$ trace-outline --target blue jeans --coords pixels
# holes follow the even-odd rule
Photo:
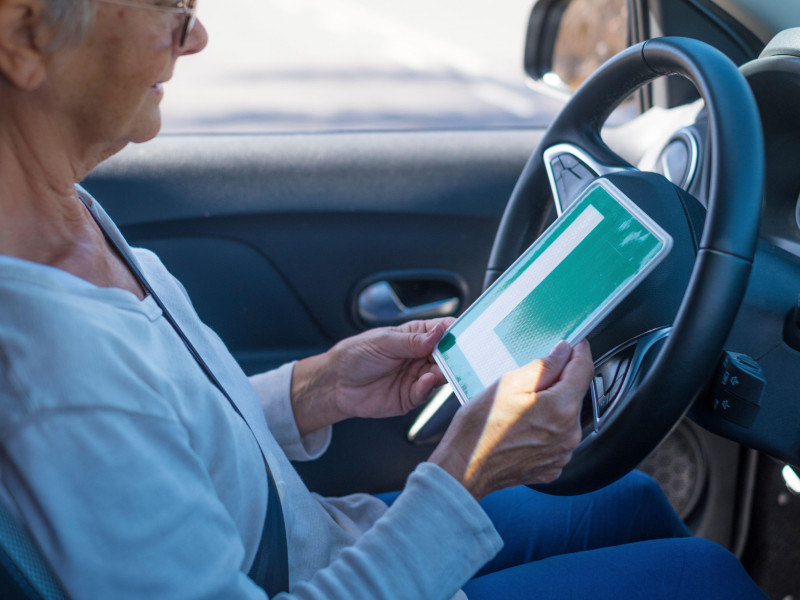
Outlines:
[[[749,577],[737,559],[725,549],[711,542],[693,537],[672,509],[660,488],[650,477],[635,471],[614,484],[590,494],[571,497],[548,496],[524,487],[511,488],[488,495],[480,502],[504,541],[504,547],[463,588],[470,600],[558,599],[595,600],[638,598],[659,599],[717,598],[734,599],[766,598]],[[389,504],[398,496],[394,493],[377,496]]]

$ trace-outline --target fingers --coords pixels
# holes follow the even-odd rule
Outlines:
[[[387,355],[397,359],[414,358],[425,358],[431,355],[453,318],[425,321],[413,321],[398,327],[374,331],[379,332],[374,342],[379,349]]]
[[[567,342],[561,340],[546,357],[532,361],[510,374],[516,391],[527,393],[539,392],[552,386],[559,378],[572,353],[572,349]]]
[[[414,356],[421,357],[428,356],[433,353],[434,349],[445,333],[446,327],[443,323],[439,322],[434,324],[432,328],[428,330],[427,334],[419,334],[413,338],[414,341],[417,345],[417,350]]]
[[[560,379],[552,385],[552,390],[561,394],[583,395],[588,387],[594,374],[594,369],[593,362],[588,342],[584,340],[574,347],[569,360],[563,369]]]
[[[407,327],[414,330],[425,331],[429,331],[437,325],[442,324],[445,330],[448,328],[457,320],[453,317],[444,317],[438,318],[412,321],[408,322],[400,327]]]
[[[427,363],[416,377],[416,379],[412,385],[410,391],[410,400],[413,405],[409,408],[414,408],[429,399],[434,389],[446,383],[446,380],[438,366],[432,363]]]
[[[431,372],[428,372],[421,375],[414,383],[411,388],[410,397],[411,406],[407,407],[410,410],[418,406],[430,397],[431,393],[438,383],[438,380],[435,374]]]
[[[511,374],[511,379],[517,391],[528,393],[539,392],[550,388],[561,380],[568,380],[574,388],[588,387],[593,373],[593,364],[589,345],[587,341],[583,340],[572,349],[566,341],[559,342],[546,357],[532,361]]]

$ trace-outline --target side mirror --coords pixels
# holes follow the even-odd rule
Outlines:
[[[560,95],[570,95],[593,72],[605,61],[629,45],[628,6],[627,0],[538,0],[533,7],[529,22],[525,48],[524,63],[525,72],[537,89]]]

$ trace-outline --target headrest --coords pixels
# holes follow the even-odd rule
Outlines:
[[[782,31],[775,35],[760,54],[759,58],[779,56],[789,56],[800,57],[800,28],[791,28]]]

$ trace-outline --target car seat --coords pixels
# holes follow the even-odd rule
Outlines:
[[[0,502],[0,596],[5,600],[67,600],[67,597],[56,577],[23,527],[7,510]]]

